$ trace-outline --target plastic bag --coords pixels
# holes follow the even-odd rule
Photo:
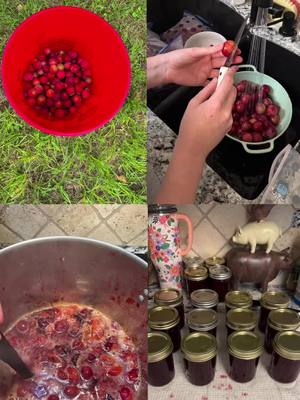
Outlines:
[[[296,208],[300,208],[300,154],[289,144],[276,158],[271,169],[269,179],[269,183],[262,197],[261,202],[263,204],[268,203],[287,204],[291,204]]]

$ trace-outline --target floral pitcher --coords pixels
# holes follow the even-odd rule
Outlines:
[[[150,256],[153,264],[157,271],[161,288],[173,288],[182,289],[182,257],[188,254],[192,247],[193,235],[193,229],[191,220],[187,215],[177,213],[176,207],[171,205],[149,205],[149,211],[148,234]],[[188,231],[188,243],[186,248],[181,248],[180,243],[179,220],[183,220],[187,223]]]

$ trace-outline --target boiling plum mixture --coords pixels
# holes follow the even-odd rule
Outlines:
[[[24,96],[28,104],[38,112],[49,117],[62,118],[75,113],[85,99],[91,96],[90,88],[92,81],[90,66],[88,62],[79,55],[77,51],[71,50],[67,51],[63,50],[54,51],[49,48],[45,48],[33,61],[23,75],[24,85]]]
[[[237,97],[233,107],[233,124],[229,134],[245,142],[260,142],[274,138],[277,134],[277,126],[280,122],[280,107],[273,102],[271,95],[271,88],[267,85],[260,86],[248,81],[244,80],[236,84],[237,93]]]
[[[26,315],[13,326],[7,334],[7,338],[34,373],[35,377],[29,380],[22,380],[18,379],[8,399],[23,399],[30,400],[34,399],[53,400],[75,399],[86,400],[92,399],[111,400],[134,400],[140,383],[140,370],[137,352],[132,341],[117,322],[111,320],[101,313],[93,309],[76,305],[62,305],[42,310]]]

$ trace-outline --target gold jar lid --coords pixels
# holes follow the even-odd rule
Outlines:
[[[171,354],[172,354],[173,348],[173,344],[171,339],[169,335],[163,332],[151,332],[149,333],[148,334],[148,363],[152,363],[161,361],[165,359]]]
[[[234,309],[230,309],[227,313],[227,326],[232,329],[235,330],[241,330],[246,331],[254,329],[256,325],[257,321],[257,313],[254,311],[250,309],[246,308],[236,308]]]
[[[149,327],[154,330],[166,330],[170,329],[174,327],[178,324],[180,319],[179,314],[176,308],[165,306],[157,306],[150,309],[148,315],[149,322]]]
[[[215,328],[218,324],[218,316],[217,312],[211,309],[199,308],[192,310],[187,314],[187,325],[192,329],[198,331],[207,331]]]
[[[219,299],[218,297],[218,293],[213,290],[209,289],[200,289],[193,291],[191,294],[191,304],[195,307],[206,308],[210,308],[215,307],[218,303]]]
[[[184,262],[186,266],[186,267],[190,267],[195,268],[203,265],[203,261],[202,258],[198,257],[186,257],[185,259],[184,257]]]
[[[210,278],[218,280],[222,280],[229,279],[231,278],[232,274],[231,270],[227,267],[223,265],[216,265],[211,267],[210,266],[209,273]]]
[[[254,359],[258,357],[262,354],[263,350],[263,343],[259,335],[250,331],[236,331],[229,335],[227,340],[228,348],[228,352],[233,356],[241,359],[248,360]]]
[[[249,308],[253,305],[252,304],[253,301],[251,296],[248,292],[242,291],[231,291],[226,294],[225,299],[226,306],[230,308]]]
[[[216,265],[224,265],[226,261],[225,262],[225,258],[221,257],[211,257],[206,259],[205,258],[204,265],[208,268],[209,268]]]
[[[267,309],[271,310],[281,308],[287,308],[290,300],[288,295],[284,292],[274,291],[266,291],[262,296],[260,302],[261,306]]]
[[[154,294],[154,301],[157,305],[166,306],[172,306],[174,307],[182,304],[183,300],[183,296],[181,291],[177,289],[173,288],[166,288],[158,291]]]
[[[285,331],[277,333],[274,339],[273,344],[274,351],[283,357],[291,360],[300,361],[300,332],[294,331]]]
[[[278,331],[289,330],[294,330],[298,328],[300,324],[300,320],[298,312],[294,310],[288,309],[278,309],[270,311],[270,312],[268,316],[268,325],[272,328]]]
[[[189,265],[186,269],[185,272],[185,276],[186,276],[188,280],[195,281],[201,281],[207,278],[208,276],[208,272],[207,268],[203,266],[199,266],[195,267]]]
[[[217,352],[217,343],[216,338],[212,335],[208,333],[200,332],[194,332],[184,337],[181,343],[181,350],[185,359],[192,362],[204,362],[209,360],[216,356]]]

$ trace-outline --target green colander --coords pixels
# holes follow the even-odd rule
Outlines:
[[[252,65],[241,65],[238,72],[234,76],[234,83],[237,84],[241,81],[244,80],[250,81],[257,84],[265,84],[270,86],[271,90],[270,95],[275,104],[280,105],[280,122],[277,127],[277,134],[274,138],[260,142],[246,142],[230,135],[226,135],[231,139],[240,142],[246,152],[254,154],[261,154],[271,152],[274,147],[274,141],[280,137],[285,132],[289,125],[292,117],[292,104],[288,94],[281,84],[271,77],[261,73]],[[249,71],[239,71],[245,68]]]

